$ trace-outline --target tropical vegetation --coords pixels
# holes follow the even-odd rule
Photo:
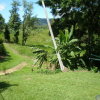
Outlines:
[[[12,0],[12,1],[9,13],[11,15],[7,23],[2,14],[0,14],[0,100],[90,100],[94,99],[100,95],[100,19],[100,0],[44,0],[45,5],[50,8],[52,13],[54,17],[50,19],[51,25],[53,32],[54,37],[57,47],[55,50],[50,32],[47,26],[46,18],[37,18],[34,14],[34,3],[27,0],[20,1],[16,0]],[[60,53],[62,63],[63,63],[66,72],[62,72],[61,66],[60,66],[57,54]],[[20,7],[24,8],[23,9],[23,15],[19,13]],[[37,0],[39,1],[35,3],[42,6],[41,0]],[[10,70],[12,73],[7,72]],[[25,65],[23,66],[23,62]]]

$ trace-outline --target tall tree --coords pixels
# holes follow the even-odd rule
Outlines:
[[[10,34],[9,29],[7,23],[5,26],[4,36],[6,41],[9,42],[10,42]]]
[[[77,35],[80,31],[81,36],[85,31],[85,33],[88,32],[89,34],[98,33],[100,32],[100,0],[44,0],[47,7],[50,7],[52,11],[52,13],[54,16],[58,16],[61,18],[55,19],[54,27],[55,26],[56,26],[55,28],[56,30],[65,29],[67,27],[71,27],[71,25],[74,25],[75,30],[78,32]],[[41,5],[41,0],[37,3]]]
[[[14,32],[14,42],[17,43],[18,43],[19,39],[18,40],[20,26],[20,18],[18,13],[20,4],[17,0],[13,0],[12,5],[12,9],[10,11],[11,14],[9,22],[10,27]]]
[[[32,2],[28,2],[25,0],[23,0],[23,7],[24,11],[23,20],[23,34],[22,41],[22,45],[25,45],[27,40],[32,28],[34,25],[35,18],[33,17],[32,17],[33,3]]]
[[[84,34],[87,34],[88,36],[88,42],[87,42],[89,54],[92,52],[91,46],[93,46],[93,34],[98,34],[100,37],[99,32],[100,34],[100,0],[44,0],[47,7],[50,7],[52,11],[52,14],[55,16],[59,16],[59,18],[56,18],[54,24],[52,26],[55,36],[57,36],[59,34],[59,30],[63,30],[67,28],[70,29],[71,25],[75,26],[74,27],[75,37],[80,39],[81,42],[81,36],[82,38]],[[41,5],[41,0],[37,3]]]
[[[2,33],[5,25],[5,21],[1,14],[0,15],[0,33]]]

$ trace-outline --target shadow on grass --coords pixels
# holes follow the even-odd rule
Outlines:
[[[6,55],[0,55],[0,63],[10,60],[11,60],[11,56],[8,54]]]
[[[11,56],[7,54],[7,55],[4,56],[0,56],[0,61],[1,65],[0,67],[0,71],[5,71],[7,68],[5,66],[2,66],[2,62],[3,63],[7,62],[11,60],[12,60]],[[6,64],[3,64],[4,65]]]
[[[10,84],[7,82],[0,82],[0,100],[4,100],[4,98],[2,94],[1,93],[10,87],[15,86],[19,86],[16,84]]]
[[[9,54],[6,50],[3,44],[0,44],[0,63],[10,60],[11,58]]]
[[[12,86],[19,86],[16,84],[10,84],[7,82],[0,82],[0,93],[1,93],[7,89]]]

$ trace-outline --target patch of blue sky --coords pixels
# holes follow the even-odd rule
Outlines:
[[[5,19],[6,23],[7,22],[9,21],[10,13],[9,11],[11,10],[11,6],[12,0],[0,0],[0,14],[2,14],[2,15]],[[43,8],[37,4],[35,3],[39,0],[26,0],[29,2],[33,2],[33,15],[36,16],[38,17],[36,18],[46,18],[45,15]],[[22,20],[23,13],[23,9],[21,5],[19,8],[19,13]],[[47,13],[48,11],[49,18],[53,18],[53,14],[52,16],[51,11],[48,7],[47,9]],[[18,0],[20,1],[21,4],[22,2],[22,0]]]

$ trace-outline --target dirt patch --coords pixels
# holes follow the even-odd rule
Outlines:
[[[28,64],[26,62],[22,62],[22,63],[10,69],[2,71],[0,71],[0,75],[5,75],[9,74],[18,70],[20,70]]]

